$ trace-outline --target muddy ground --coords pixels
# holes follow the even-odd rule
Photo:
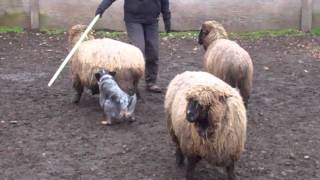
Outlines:
[[[125,123],[110,127],[101,124],[102,112],[98,104],[98,97],[86,93],[78,106],[71,103],[73,93],[69,70],[65,69],[54,85],[48,89],[47,83],[67,53],[66,48],[66,35],[49,35],[32,32],[26,32],[19,34],[0,34],[0,179],[16,180],[57,179],[183,179],[185,168],[177,168],[175,164],[174,147],[167,132],[163,109],[164,94],[152,94],[145,92],[143,82],[140,87],[146,102],[138,104],[136,111],[137,122]],[[239,179],[289,179],[320,179],[320,62],[317,56],[320,39],[312,36],[303,36],[299,37],[285,37],[253,39],[236,39],[250,54],[254,62],[254,84],[248,112],[248,128],[246,150],[235,167]],[[164,38],[161,42],[160,84],[164,89],[175,75],[187,70],[202,70],[201,61],[203,50],[196,45],[196,39],[188,38]],[[195,172],[196,179],[226,179],[224,171],[201,162]]]

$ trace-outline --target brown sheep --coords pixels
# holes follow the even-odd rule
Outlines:
[[[94,75],[98,70],[103,69],[116,72],[116,76],[115,78],[121,89],[122,89],[131,96],[136,93],[139,98],[138,84],[140,79],[143,75],[145,70],[145,63],[143,53],[136,47],[126,43],[107,38],[101,39],[93,39],[90,35],[88,40],[83,42],[73,57],[71,64],[71,70],[73,82],[73,86],[77,93],[73,101],[74,103],[78,103],[81,97],[84,87],[90,88],[93,94],[99,93],[99,90],[96,79]],[[73,45],[80,37],[80,36],[85,30],[86,26],[80,25],[75,25],[69,31],[69,44]]]
[[[184,161],[184,157],[187,157],[188,161],[187,171],[186,175],[187,179],[192,179],[193,173],[197,162],[203,159],[215,166],[221,166],[226,167],[229,180],[237,179],[234,170],[234,164],[239,159],[244,147],[246,136],[246,126],[247,122],[246,115],[246,111],[242,99],[237,90],[233,88],[218,78],[206,72],[185,72],[178,75],[170,82],[165,98],[165,109],[167,120],[167,125],[173,141],[176,145],[176,161],[178,165],[182,165]]]
[[[199,34],[199,45],[201,43],[206,51],[204,57],[204,66],[207,71],[220,78],[226,82],[233,87],[239,89],[245,103],[246,107],[249,99],[252,86],[253,72],[253,66],[252,61],[249,54],[235,42],[227,39],[228,37],[222,25],[214,21],[208,21],[202,24],[201,30]]]

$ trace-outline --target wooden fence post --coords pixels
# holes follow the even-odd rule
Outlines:
[[[312,14],[313,10],[312,6],[313,0],[302,0],[301,18],[301,25],[300,29],[305,32],[307,32],[311,30],[312,26]]]
[[[39,19],[39,0],[30,0],[30,11],[31,25],[31,29],[38,29],[40,28]]]

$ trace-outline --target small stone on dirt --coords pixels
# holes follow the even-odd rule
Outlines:
[[[106,121],[101,121],[101,124],[106,125],[109,123]]]
[[[306,155],[305,157],[304,155],[304,159],[310,159],[310,156]]]
[[[294,153],[290,153],[289,157],[291,158],[289,159],[293,159],[294,161],[295,157]]]
[[[304,70],[305,74],[306,73],[310,72],[308,70]]]
[[[270,67],[264,66],[264,70],[266,70],[266,71],[270,69],[268,68]]]
[[[163,37],[162,39],[163,41],[167,41],[168,39],[168,37]]]

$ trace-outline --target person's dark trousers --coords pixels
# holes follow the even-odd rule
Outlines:
[[[129,42],[130,43],[137,47],[142,51],[145,56],[146,65],[145,70],[145,77],[146,83],[156,83],[157,78],[158,74],[159,49],[159,29],[158,22],[150,24],[142,24],[138,23],[126,22],[126,26]]]

